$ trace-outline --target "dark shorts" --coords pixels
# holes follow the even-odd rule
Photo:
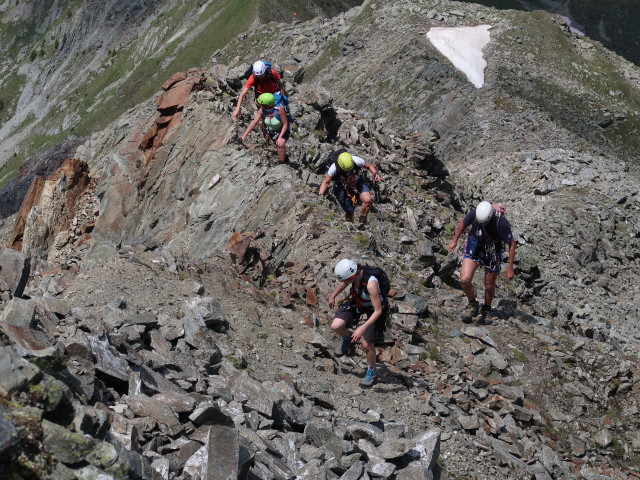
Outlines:
[[[341,183],[336,182],[334,192],[334,194],[345,212],[353,212],[357,206],[352,202],[345,189]],[[370,192],[369,186],[363,181],[357,181],[358,194],[365,192]]]
[[[267,129],[266,131],[270,138],[275,142],[275,141],[279,136],[280,131],[276,132],[271,132]],[[285,133],[283,137],[286,140],[288,140],[290,135],[290,129],[288,129]]]
[[[494,244],[487,244],[479,242],[477,237],[473,235],[470,235],[465,243],[463,258],[466,258],[470,259],[484,267],[486,271],[496,273],[501,270],[502,254],[500,250],[495,248]]]
[[[347,328],[352,329],[356,328],[362,315],[366,315],[367,320],[375,311],[372,309],[366,309],[362,311],[359,311],[352,305],[347,304],[337,309],[335,313],[334,317],[345,321]],[[376,322],[366,329],[363,335],[364,340],[370,343],[375,343],[376,339]],[[377,321],[385,321],[389,309],[385,306],[383,309],[382,317]]]

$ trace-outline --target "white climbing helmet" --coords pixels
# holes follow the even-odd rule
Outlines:
[[[266,66],[264,62],[260,60],[257,60],[253,65],[253,74],[257,76],[262,76],[265,74],[266,70]]]
[[[342,259],[336,265],[334,269],[334,273],[338,280],[343,281],[347,280],[354,277],[357,273],[357,264],[355,261],[347,259]]]
[[[492,218],[494,214],[493,208],[491,203],[487,201],[481,201],[476,208],[476,220],[481,224],[485,224],[489,222]]]

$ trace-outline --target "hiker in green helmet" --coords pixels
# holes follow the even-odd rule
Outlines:
[[[276,146],[280,165],[286,163],[286,143],[289,137],[290,131],[290,120],[284,106],[275,104],[276,96],[271,93],[264,93],[258,97],[256,103],[260,107],[254,118],[241,137],[243,142],[248,135],[255,127],[258,123],[262,121],[261,129],[267,145],[272,139]]]
[[[344,218],[349,222],[354,222],[354,214],[358,201],[362,204],[359,219],[360,228],[367,224],[367,217],[372,204],[372,200],[369,186],[365,181],[364,177],[360,174],[362,169],[368,170],[373,176],[375,182],[383,181],[374,165],[357,156],[351,154],[345,149],[340,149],[330,154],[328,158],[328,168],[327,173],[320,186],[318,193],[322,196],[326,191],[331,181],[334,180],[334,193],[338,201],[346,213]]]

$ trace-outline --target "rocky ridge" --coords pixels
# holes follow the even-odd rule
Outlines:
[[[289,149],[290,165],[275,166],[275,152],[262,147],[257,133],[246,148],[237,141],[240,128],[228,119],[244,67],[216,66],[206,72],[187,72],[181,81],[201,77],[171,107],[182,114],[159,143],[149,142],[159,126],[171,124],[157,102],[149,102],[124,116],[76,150],[77,164],[85,163],[94,181],[68,213],[70,225],[59,230],[60,219],[44,219],[57,241],[28,256],[8,250],[1,257],[3,329],[4,454],[18,456],[19,473],[35,472],[35,462],[52,469],[51,478],[83,478],[100,473],[115,478],[219,478],[220,473],[245,478],[633,478],[638,436],[636,344],[630,319],[638,313],[628,285],[637,265],[637,202],[634,175],[619,161],[571,149],[570,133],[565,148],[535,148],[454,161],[440,145],[452,140],[439,134],[397,130],[381,119],[336,106],[331,92],[314,83],[292,84],[292,106],[297,126]],[[456,316],[463,302],[456,279],[457,260],[444,251],[454,223],[475,199],[490,195],[502,200],[505,190],[511,194],[506,208],[519,236],[517,279],[512,286],[500,285],[496,325],[463,328]],[[380,351],[380,384],[365,393],[356,386],[364,365],[358,356],[334,357],[326,298],[333,287],[332,266],[343,255],[382,265],[392,277],[394,308],[386,343]],[[338,207],[316,196],[323,157],[338,142],[376,160],[385,180],[369,229],[361,232],[344,225]],[[593,229],[594,214],[601,233],[575,245],[575,236]],[[284,64],[283,73],[289,81],[302,74],[300,65]],[[610,304],[575,305],[594,296],[612,299]],[[333,22],[354,22],[359,11],[352,11]],[[37,207],[48,212],[54,205],[41,197]],[[164,100],[180,82],[167,84]],[[49,446],[37,456],[38,441]],[[73,444],[79,456],[68,453]]]

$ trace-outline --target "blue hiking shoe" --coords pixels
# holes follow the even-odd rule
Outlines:
[[[336,348],[334,352],[336,356],[341,356],[345,355],[348,351],[351,345],[351,337],[343,337],[343,339],[340,345]]]
[[[362,388],[369,388],[373,386],[377,381],[377,376],[375,367],[368,367],[366,371],[365,377],[359,385]]]

